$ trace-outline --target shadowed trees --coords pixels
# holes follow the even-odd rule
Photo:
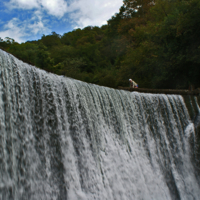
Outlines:
[[[128,86],[128,78],[133,78],[139,85],[139,87],[152,88],[175,88],[179,89],[188,88],[190,84],[200,88],[200,81],[199,77],[200,71],[200,0],[175,0],[171,1],[167,0],[124,0],[123,4],[117,13],[109,20],[107,24],[100,27],[94,27],[90,26],[60,35],[54,32],[49,35],[43,35],[39,41],[29,41],[19,44],[11,38],[0,39],[0,48],[4,49],[24,61],[51,72],[67,76],[88,82],[111,87],[124,86]]]

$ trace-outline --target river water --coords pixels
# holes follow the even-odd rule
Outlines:
[[[200,185],[199,176],[195,167],[195,154],[194,145],[196,141],[195,127],[189,115],[183,97],[176,95],[145,94],[133,92],[122,91],[86,83],[69,78],[52,74],[31,66],[0,50],[0,200],[104,200],[190,200],[200,198]]]

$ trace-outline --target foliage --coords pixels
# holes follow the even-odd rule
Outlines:
[[[200,0],[153,0],[125,0],[119,11],[112,18],[108,20],[108,24],[101,27],[95,27],[89,26],[82,29],[76,29],[71,32],[60,35],[54,32],[49,35],[43,35],[39,41],[29,41],[19,44],[11,38],[0,39],[0,48],[6,50],[25,62],[54,73],[74,78],[88,82],[115,88],[118,86],[128,86],[128,79],[133,78],[139,85],[139,87],[156,88],[188,88],[191,84],[200,87],[200,20]]]

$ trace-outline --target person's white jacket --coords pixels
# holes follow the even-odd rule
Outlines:
[[[132,88],[137,87],[138,84],[131,79],[129,79],[131,89]]]

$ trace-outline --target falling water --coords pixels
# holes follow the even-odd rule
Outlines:
[[[195,153],[190,141],[195,141],[195,126],[191,120],[182,97],[175,95],[157,95],[126,92],[86,83],[46,72],[24,63],[12,56],[0,50],[0,200],[123,200],[163,200],[167,199],[182,200],[199,199],[200,193],[200,186],[199,177],[194,164]]]

